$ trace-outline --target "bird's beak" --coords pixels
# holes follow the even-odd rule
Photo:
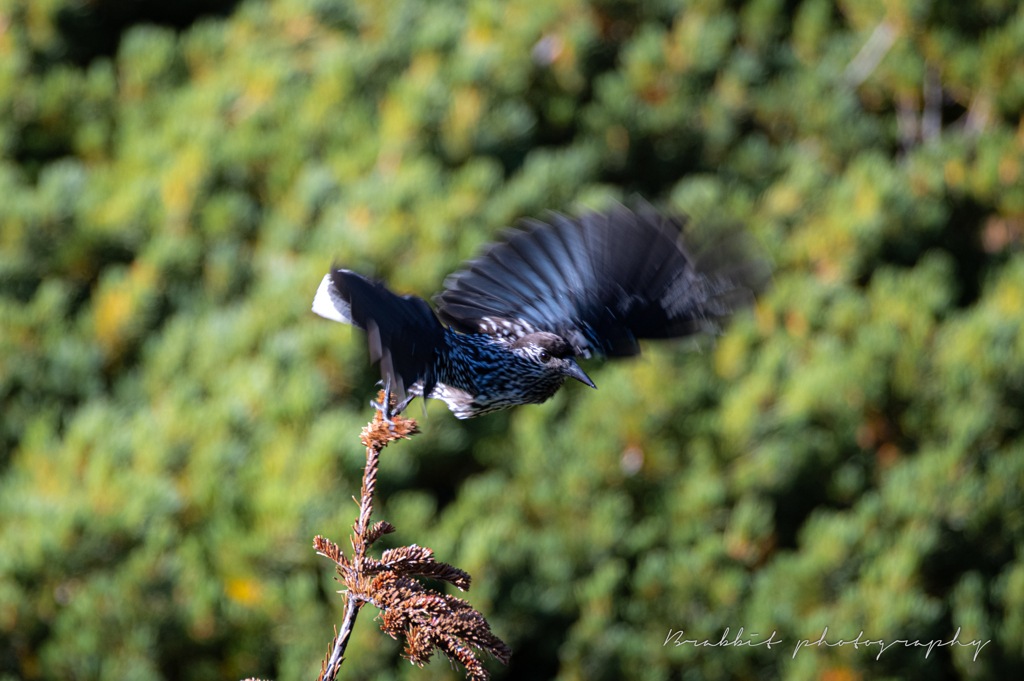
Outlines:
[[[569,358],[569,362],[565,369],[564,373],[568,376],[576,379],[592,388],[596,388],[596,386],[586,374],[579,366],[573,358]]]

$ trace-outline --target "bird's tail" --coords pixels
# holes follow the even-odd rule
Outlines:
[[[420,380],[424,381],[424,394],[429,394],[436,381],[435,376],[439,358],[445,351],[447,344],[444,329],[426,301],[416,296],[398,296],[379,283],[345,269],[333,269],[323,279],[314,298],[312,312],[329,319],[354,326],[367,331],[371,361],[380,360],[382,377],[391,380],[392,386],[400,401],[405,397],[405,388]]]

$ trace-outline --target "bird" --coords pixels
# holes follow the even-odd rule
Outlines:
[[[417,396],[442,400],[459,420],[479,416],[518,405],[541,403],[553,396],[568,378],[596,388],[576,358],[620,358],[640,354],[640,339],[665,339],[717,333],[732,314],[751,305],[771,277],[767,261],[755,255],[744,232],[726,231],[714,238],[701,240],[689,233],[686,214],[659,211],[643,201],[634,211],[616,202],[606,211],[585,211],[576,218],[549,211],[545,220],[525,219],[444,280],[444,290],[434,297],[436,312],[423,297],[394,294],[385,284],[349,270],[333,267],[323,278],[313,298],[313,313],[366,331],[371,361],[379,362],[385,390],[383,403],[370,402],[389,422]],[[391,407],[392,389],[398,403]]]

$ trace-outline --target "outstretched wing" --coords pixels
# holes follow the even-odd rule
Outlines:
[[[321,282],[314,299],[312,311],[323,317],[364,329],[367,333],[372,362],[380,359],[382,378],[391,378],[393,389],[401,401],[405,395],[405,388],[420,380],[424,381],[424,395],[428,395],[436,382],[436,368],[448,347],[444,329],[426,301],[416,296],[397,296],[380,283],[344,269],[333,269]]]
[[[503,241],[489,246],[482,255],[445,281],[445,290],[436,299],[440,319],[462,333],[486,333],[516,337],[535,331],[554,332],[569,341],[578,355],[630,356],[639,353],[639,338],[676,338],[700,332],[715,332],[719,321],[753,301],[753,297],[769,280],[767,263],[745,254],[745,241],[735,234],[699,250],[681,238],[684,218],[665,217],[647,206],[635,213],[618,204],[608,213],[589,213],[576,220],[553,212],[549,224],[526,220],[520,230],[509,230]]]

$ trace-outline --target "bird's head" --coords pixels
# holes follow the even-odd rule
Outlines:
[[[576,379],[593,388],[597,388],[577,363],[574,357],[575,353],[571,345],[561,337],[556,334],[545,332],[535,332],[520,337],[511,346],[512,352],[524,359],[537,363],[547,372],[554,375],[562,375]]]

